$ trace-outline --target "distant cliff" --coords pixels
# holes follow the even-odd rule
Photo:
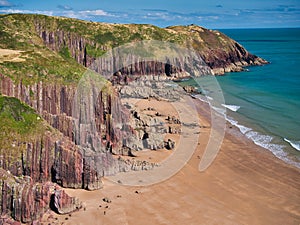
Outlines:
[[[56,186],[94,190],[102,187],[101,177],[123,171],[154,168],[155,164],[144,162],[123,160],[113,155],[130,155],[130,149],[124,147],[124,142],[135,142],[131,138],[136,136],[136,131],[130,126],[132,119],[131,112],[120,104],[119,94],[110,82],[106,81],[102,90],[96,94],[96,100],[77,96],[77,86],[84,72],[91,66],[100,73],[107,65],[95,60],[111,49],[129,42],[151,39],[175,43],[185,48],[194,49],[199,59],[203,59],[213,74],[223,74],[230,71],[240,71],[244,66],[265,64],[266,61],[248,52],[238,43],[219,32],[193,25],[162,28],[150,25],[126,24],[128,25],[97,23],[65,18],[31,15],[14,14],[0,16],[0,65],[0,175],[0,212],[18,221],[29,223],[37,219],[52,205],[57,212],[62,213],[70,212],[81,207],[77,199],[68,196]],[[150,62],[144,61],[118,69],[115,73],[119,77],[111,82],[129,81],[132,75],[174,76],[178,78],[186,75],[193,62],[183,61],[178,57],[167,63],[154,61]],[[94,107],[80,108],[81,103]],[[94,116],[93,124],[88,121],[90,115]],[[55,201],[61,207],[55,208]],[[92,92],[96,92],[95,87],[91,87]],[[119,124],[127,124],[120,128]],[[74,102],[78,98],[78,103]]]

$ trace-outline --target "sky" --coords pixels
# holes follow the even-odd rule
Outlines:
[[[5,0],[0,0],[0,14],[11,13],[26,13],[43,14],[57,16],[62,16],[100,22],[121,23],[134,23],[153,24],[162,27],[173,25],[182,25],[195,24],[212,29],[241,28],[269,28],[292,27],[300,27],[300,0],[83,0]]]

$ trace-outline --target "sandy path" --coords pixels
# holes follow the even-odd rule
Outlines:
[[[68,194],[77,196],[86,204],[86,211],[82,210],[71,215],[55,216],[57,220],[52,219],[52,223],[65,224],[279,224],[300,224],[300,170],[292,167],[275,158],[271,153],[255,145],[247,139],[240,135],[234,135],[238,131],[234,128],[228,128],[220,152],[211,166],[203,172],[198,171],[199,162],[207,143],[210,132],[209,128],[201,128],[197,149],[188,162],[178,173],[166,181],[146,187],[134,187],[118,185],[106,179],[104,181],[104,189],[92,192],[81,190],[67,190]],[[209,125],[209,111],[206,104],[197,102],[201,125]],[[113,203],[106,203],[102,201],[102,197],[109,197]]]
[[[20,58],[21,54],[23,51],[14,50],[8,49],[0,49],[0,63],[5,62],[5,61],[8,62],[8,61],[13,62],[21,62],[26,60],[22,58]]]

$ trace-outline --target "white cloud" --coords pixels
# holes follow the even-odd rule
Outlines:
[[[108,13],[103,10],[97,9],[99,10],[88,10],[80,11],[68,10],[60,11],[34,10],[29,10],[9,9],[0,9],[0,13],[15,13],[34,14],[40,14],[52,16],[54,15],[57,16],[63,16],[68,17],[81,19],[85,19],[93,17],[102,16],[107,16],[114,17],[114,15]]]
[[[94,17],[105,16],[110,17],[114,17],[114,15],[108,13],[103,10],[97,9],[99,10],[93,10],[75,11],[72,10],[60,12],[56,12],[56,15],[59,15],[74,18],[82,19],[86,19]]]
[[[79,11],[79,15],[80,14],[87,16],[106,16],[110,15],[106,12],[102,10],[98,9],[99,10],[93,10]]]
[[[68,5],[58,5],[57,8],[64,10],[72,10],[73,8]]]
[[[9,13],[7,14],[15,13],[30,14],[40,14],[52,16],[54,15],[54,12],[53,11],[49,11],[33,10],[26,10],[10,9],[4,9],[0,10],[1,13]]]
[[[13,5],[6,0],[0,0],[0,7],[8,7]]]

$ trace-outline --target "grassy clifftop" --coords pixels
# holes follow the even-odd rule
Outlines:
[[[85,48],[86,57],[99,57],[110,49],[133,41],[148,40],[157,40],[177,43],[182,46],[192,48],[200,52],[204,58],[208,58],[212,51],[216,51],[221,50],[226,52],[233,51],[235,42],[220,32],[206,29],[195,25],[183,26],[175,26],[164,28],[160,28],[152,25],[142,24],[115,24],[99,23],[74,19],[59,17],[52,17],[41,15],[12,14],[8,15],[0,15],[0,49],[6,49],[18,51],[13,55],[0,53],[0,73],[11,77],[15,80],[21,79],[25,82],[33,83],[40,80],[52,82],[72,82],[77,81],[85,70],[74,58],[78,50],[74,50],[72,55],[70,50],[65,42],[60,45],[60,49],[52,50],[45,45],[44,41],[41,37],[41,30],[50,32],[62,32],[72,37],[74,36],[86,39]]]
[[[0,49],[4,49],[17,50],[19,54],[17,60],[9,60],[11,54],[0,54],[0,72],[12,78],[17,81],[21,79],[25,82],[34,83],[40,80],[55,81],[63,81],[67,82],[80,77],[80,73],[84,72],[84,68],[73,59],[64,55],[50,50],[46,47],[41,39],[36,32],[34,24],[34,20],[39,18],[39,16],[21,15],[2,15],[0,18]]]

